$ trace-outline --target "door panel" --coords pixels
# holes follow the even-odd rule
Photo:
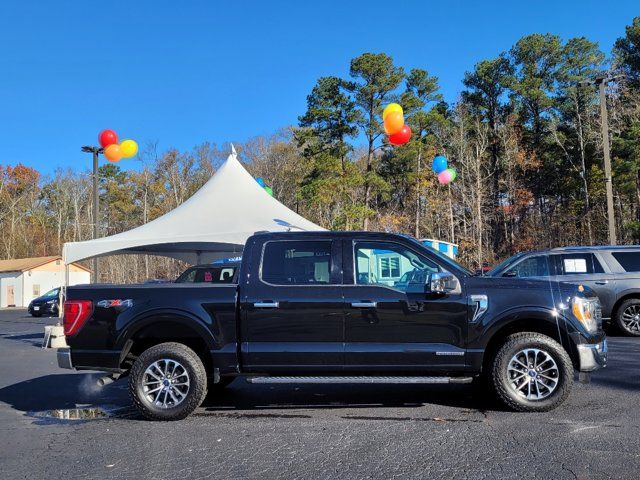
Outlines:
[[[417,263],[406,250],[410,247],[390,242],[345,242],[343,252],[351,252],[345,258],[353,268],[352,283],[344,285],[345,309],[345,368],[352,370],[370,369],[404,372],[432,370],[443,370],[464,365],[468,307],[464,295],[437,295],[425,293],[425,282],[429,273],[441,270],[435,261],[418,252],[411,252],[418,257]]]
[[[602,262],[592,253],[574,253],[566,254],[554,255],[558,275],[555,279],[565,282],[576,284],[582,284],[591,288],[599,298],[602,306],[603,317],[609,318],[615,301],[616,281],[614,273],[604,272],[604,262]]]
[[[277,241],[265,243],[262,268],[256,272],[247,296],[242,299],[241,310],[243,314],[244,331],[242,349],[243,363],[249,371],[280,372],[303,370],[307,371],[316,370],[320,371],[341,369],[344,362],[344,307],[341,283],[340,256],[340,243],[329,240],[309,241]]]
[[[348,368],[370,368],[374,366],[384,370],[405,367],[410,370],[421,370],[427,366],[441,368],[464,365],[464,344],[466,337],[467,312],[468,308],[461,295],[442,297],[430,296],[426,294],[408,293],[382,287],[345,286],[345,300],[347,308],[353,303],[372,298],[377,300],[375,308],[350,308],[345,314],[345,360]]]

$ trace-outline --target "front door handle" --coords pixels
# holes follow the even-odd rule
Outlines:
[[[377,306],[377,302],[366,301],[363,301],[359,302],[352,302],[351,305],[352,308],[376,308]]]
[[[261,301],[263,302],[255,302],[254,305],[255,308],[278,308],[279,306],[279,302],[265,301]]]
[[[602,281],[596,281],[595,283],[598,285],[604,285],[608,284],[608,280],[604,280]]]

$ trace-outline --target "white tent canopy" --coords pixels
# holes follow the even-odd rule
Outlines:
[[[63,257],[66,264],[90,258],[115,254],[149,254],[166,256],[179,259],[192,264],[209,262],[241,252],[248,237],[259,231],[315,231],[323,229],[294,212],[269,195],[255,180],[239,162],[234,147],[232,153],[211,179],[190,198],[175,209],[160,217],[139,227],[119,234],[87,241],[64,243]]]

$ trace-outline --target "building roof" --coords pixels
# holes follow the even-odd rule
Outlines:
[[[55,261],[62,261],[62,257],[59,255],[53,256],[36,257],[4,260],[0,260],[0,273],[11,272],[23,272],[42,266]],[[90,271],[81,265],[76,264],[76,266],[85,270]]]
[[[0,260],[0,272],[27,271],[57,260],[61,260],[62,256],[47,256],[43,257],[37,257],[16,259],[4,260]]]

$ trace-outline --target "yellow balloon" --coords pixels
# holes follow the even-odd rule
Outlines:
[[[401,106],[399,104],[395,103],[390,103],[392,104],[387,105],[384,110],[383,113],[383,120],[387,118],[386,117],[389,113],[396,112],[400,112],[400,114],[403,114],[403,110]]]
[[[128,139],[120,142],[120,150],[123,158],[130,158],[136,155],[138,151],[138,147],[137,143],[133,140]]]

